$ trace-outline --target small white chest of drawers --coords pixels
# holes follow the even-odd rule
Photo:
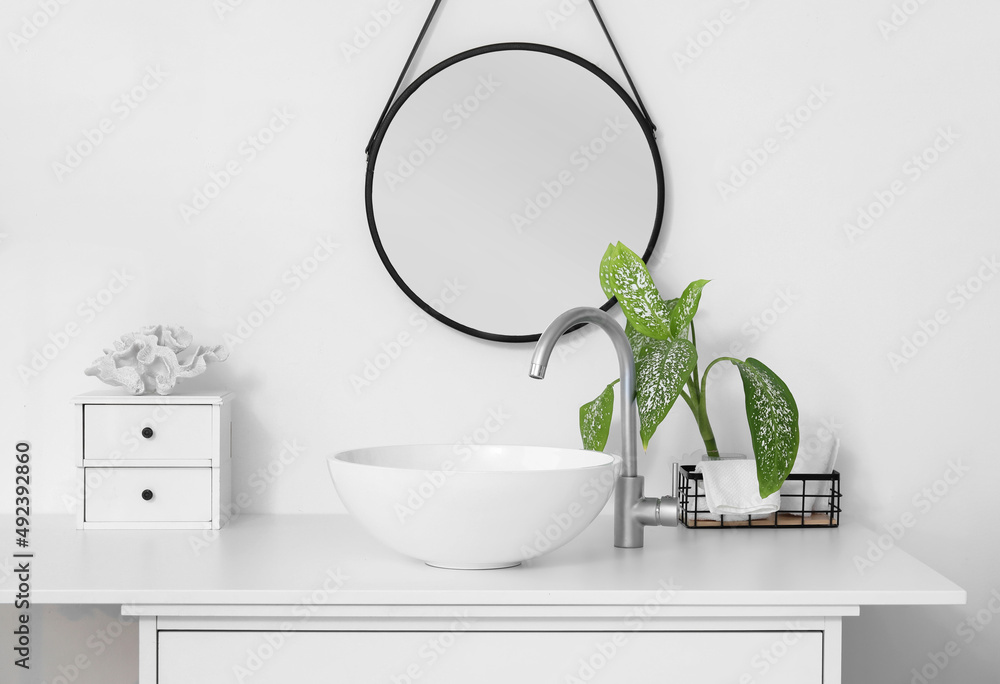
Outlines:
[[[83,499],[77,513],[77,527],[83,529],[220,529],[223,510],[228,510],[231,490],[231,393],[207,394],[130,396],[113,391],[86,393],[74,398],[78,479],[78,491]]]

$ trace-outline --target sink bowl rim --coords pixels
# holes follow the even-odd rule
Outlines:
[[[408,471],[437,471],[441,468],[431,468],[408,465],[404,463],[397,465],[366,463],[346,459],[352,454],[385,450],[389,452],[398,451],[402,454],[408,449],[426,449],[430,448],[453,449],[457,446],[486,449],[535,449],[558,452],[569,452],[577,454],[585,454],[594,458],[596,462],[585,465],[571,465],[560,467],[481,469],[463,469],[454,471],[452,475],[507,474],[523,474],[553,472],[580,471],[605,469],[610,465],[619,471],[622,461],[621,455],[578,448],[504,444],[494,444],[474,445],[430,443],[426,444],[399,444],[362,447],[343,450],[327,457],[328,461],[351,466]],[[460,460],[462,456],[454,455],[455,460]]]

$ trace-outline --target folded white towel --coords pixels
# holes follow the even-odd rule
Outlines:
[[[787,481],[782,487],[781,510],[800,515],[803,508],[803,485],[805,485],[805,516],[810,517],[813,510],[820,512],[830,506],[829,496],[831,488],[830,481]],[[791,472],[795,474],[830,474],[834,470],[840,443],[838,438],[834,437],[825,448],[812,451],[800,449]]]
[[[739,517],[751,516],[755,519],[766,517],[778,510],[780,503],[778,491],[764,499],[760,498],[755,459],[745,460],[714,460],[703,461],[698,464],[696,471],[702,473],[705,490],[705,499],[710,515],[703,516],[699,510],[699,517],[718,521],[720,515]]]

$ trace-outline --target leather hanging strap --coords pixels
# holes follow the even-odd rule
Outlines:
[[[384,123],[423,40],[443,0],[434,0],[427,17],[412,48],[365,149],[366,156],[370,151],[376,138]],[[589,0],[590,5],[624,75],[631,89],[639,108],[652,131],[656,129],[643,103],[636,87],[626,67],[623,59],[598,8],[595,0]]]
[[[365,150],[367,156],[373,144],[375,139],[385,120],[402,83],[406,75],[442,1],[443,0],[434,0],[432,6],[413,47],[407,59],[388,100],[377,123],[374,131]]]
[[[637,88],[630,75],[603,18],[597,7],[596,0],[590,0],[590,4],[619,64],[636,100],[636,102],[651,130],[655,132],[656,128],[651,119],[644,105],[638,92]]]

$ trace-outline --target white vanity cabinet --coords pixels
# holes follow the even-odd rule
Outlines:
[[[42,516],[34,519],[33,603],[118,604],[139,622],[139,684],[284,684],[288,682],[343,682],[349,684],[509,684],[583,684],[632,681],[743,684],[834,684],[841,682],[841,629],[867,605],[962,604],[966,597],[962,589],[896,547],[861,574],[853,563],[877,534],[845,522],[835,529],[648,529],[645,549],[614,549],[611,516],[601,516],[571,544],[512,569],[464,572],[432,568],[380,546],[347,515],[240,516],[221,530],[76,530],[70,516]],[[16,574],[0,578],[0,601],[11,601],[16,591]]]
[[[775,643],[783,643],[783,632],[665,631],[626,633],[611,631],[484,631],[473,627],[460,632],[444,631],[208,631],[158,630],[156,683],[161,684],[216,684],[233,681],[251,681],[255,684],[285,684],[289,682],[349,682],[353,684],[432,682],[439,684],[484,684],[648,681],[721,682],[752,682],[764,675],[768,684],[821,684],[824,680],[822,631],[799,632],[786,639],[793,644],[769,665],[761,654],[775,651]]]

